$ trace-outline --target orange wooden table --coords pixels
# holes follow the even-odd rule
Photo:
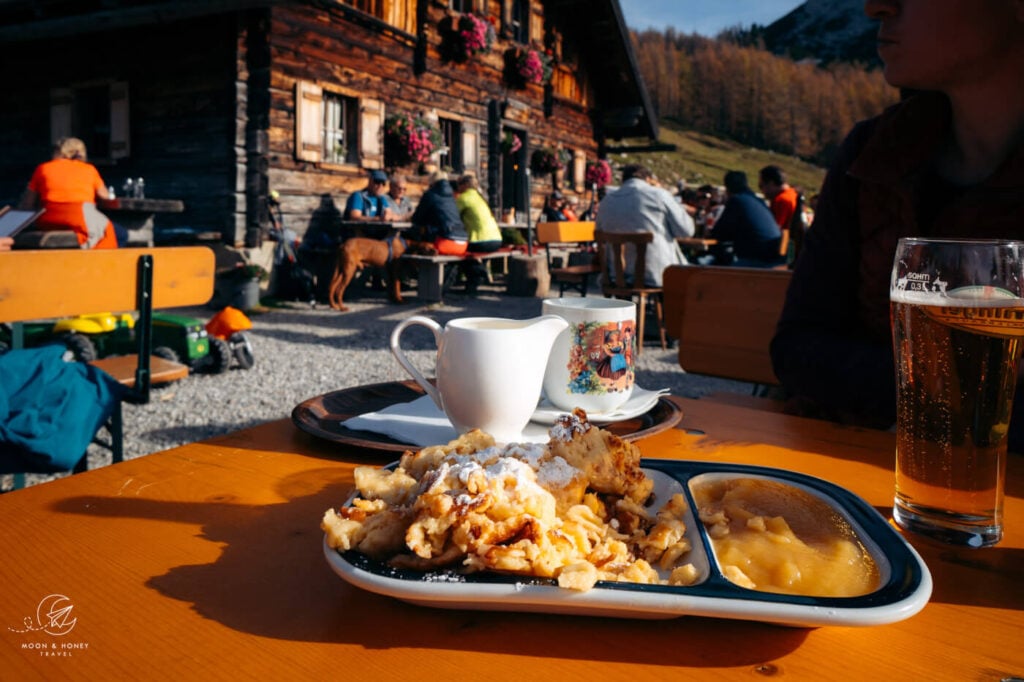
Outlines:
[[[897,624],[865,628],[831,627],[804,630],[749,622],[689,617],[660,621],[441,610],[413,606],[349,586],[331,572],[322,556],[319,520],[324,510],[343,501],[351,487],[353,465],[384,463],[391,457],[354,452],[311,438],[283,420],[0,496],[0,542],[4,553],[0,574],[0,679],[269,679],[434,680],[737,679],[859,680],[899,674],[900,679],[998,680],[1024,674],[1024,461],[1013,455],[1008,473],[1005,540],[994,548],[969,551],[911,539],[930,567],[936,586],[930,603],[918,615]],[[710,401],[680,400],[685,415],[681,427],[641,442],[645,456],[742,462],[789,468],[843,484],[887,514],[892,498],[893,435],[855,429]]]

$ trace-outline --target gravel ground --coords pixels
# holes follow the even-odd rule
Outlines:
[[[389,335],[396,324],[411,314],[427,314],[442,323],[457,317],[492,316],[525,319],[541,314],[541,299],[508,296],[500,287],[483,285],[475,298],[450,291],[443,304],[420,305],[413,292],[402,305],[389,305],[381,292],[351,287],[347,295],[350,312],[340,313],[322,305],[312,308],[307,304],[283,303],[251,316],[254,328],[249,332],[256,363],[250,370],[233,369],[221,375],[197,374],[154,391],[149,405],[124,405],[126,458],[132,458],[289,416],[294,405],[320,394],[362,384],[409,379],[388,350]],[[657,343],[649,341],[637,361],[637,383],[649,389],[668,387],[677,395],[696,398],[718,390],[750,394],[750,384],[687,374],[680,369],[675,349],[661,350]],[[433,376],[435,350],[431,334],[423,328],[411,328],[402,337],[411,361],[427,376]],[[110,463],[110,451],[95,445],[90,447],[90,469]],[[176,311],[206,320],[216,311],[205,308],[190,308]],[[52,476],[27,476],[29,485],[50,480]]]

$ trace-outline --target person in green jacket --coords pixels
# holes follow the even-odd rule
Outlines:
[[[456,203],[460,216],[469,238],[468,253],[492,253],[502,246],[501,234],[496,221],[486,201],[480,193],[478,180],[474,174],[468,173],[461,176],[456,183]],[[481,281],[487,278],[487,270],[481,261],[474,259],[467,259],[464,270],[467,282],[466,289],[469,294],[475,294]]]
[[[458,179],[456,189],[456,203],[460,216],[469,238],[469,252],[488,253],[495,251],[501,247],[502,241],[501,234],[496,221],[486,201],[480,193],[478,180],[474,174],[468,173],[463,175]]]

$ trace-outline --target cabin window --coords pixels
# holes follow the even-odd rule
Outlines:
[[[344,4],[349,5],[367,14],[374,16],[382,17],[385,3],[381,0],[344,0]]]
[[[508,12],[508,23],[507,32],[510,39],[518,43],[527,44],[530,42],[530,15],[531,11],[530,0],[510,0],[510,6]]]
[[[359,162],[358,135],[358,101],[354,98],[324,91],[323,98],[323,109],[324,115],[322,131],[323,139],[323,160],[329,163],[344,164],[354,164]]]
[[[461,173],[465,169],[462,146],[462,126],[460,121],[443,118],[439,118],[439,125],[442,136],[442,150],[439,156],[439,164],[441,168]]]
[[[294,153],[297,160],[337,165],[358,165],[364,168],[381,168],[383,164],[383,148],[382,137],[385,107],[382,101],[357,96],[340,88],[325,88],[319,84],[308,81],[297,81],[295,88],[295,130]]]
[[[344,4],[348,5],[366,14],[381,20],[407,33],[416,33],[416,0],[343,0]]]
[[[455,12],[466,13],[477,11],[477,4],[476,0],[449,0],[449,9]]]
[[[108,162],[129,156],[129,128],[128,85],[123,82],[97,83],[67,88],[53,88],[50,93],[50,115],[51,141],[55,143],[59,139],[72,136],[82,139],[86,146],[90,160],[100,162]]]

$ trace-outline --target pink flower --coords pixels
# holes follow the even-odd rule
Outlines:
[[[549,77],[550,69],[545,60],[536,50],[530,49],[520,54],[517,65],[517,69],[521,77],[528,82],[537,84],[542,83]]]
[[[603,187],[610,183],[612,179],[612,171],[609,163],[605,159],[601,159],[588,164],[586,171],[586,181],[587,185],[595,185],[598,187]]]

